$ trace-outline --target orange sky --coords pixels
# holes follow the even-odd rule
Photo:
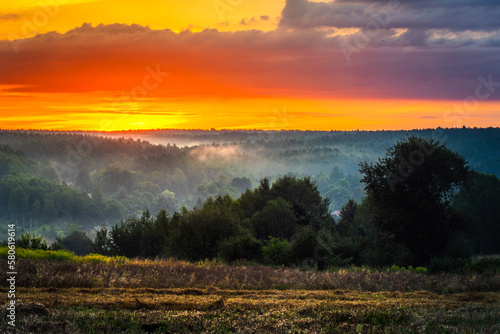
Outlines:
[[[283,17],[296,12],[295,6],[313,6],[319,3],[302,0],[277,1],[251,0],[193,0],[189,2],[176,0],[46,0],[39,2],[24,0],[2,0],[0,7],[0,129],[114,130],[164,128],[232,128],[346,130],[406,129],[435,127],[500,126],[499,75],[480,58],[491,60],[497,49],[477,48],[478,57],[471,59],[470,50],[460,46],[443,48],[443,37],[446,43],[456,43],[456,38],[435,30],[429,35],[426,47],[408,45],[404,30],[393,28],[373,36],[367,45],[358,48],[347,57],[344,48],[362,33],[355,28],[317,26],[312,28],[285,25]],[[475,34],[470,37],[482,43],[487,36]],[[493,85],[480,87],[489,76]],[[282,11],[286,4],[295,11]]]

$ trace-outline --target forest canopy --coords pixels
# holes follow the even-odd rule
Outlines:
[[[496,129],[438,129],[434,130],[360,132],[274,131],[163,131],[128,133],[132,138],[125,138],[123,133],[69,133],[25,131],[0,131],[0,221],[17,223],[21,231],[42,235],[47,241],[69,249],[73,243],[96,253],[134,257],[174,257],[194,261],[217,257],[228,262],[244,259],[274,265],[310,266],[320,269],[341,265],[397,265],[441,263],[477,254],[491,254],[499,251],[495,242],[498,238],[497,196],[500,192],[498,178],[500,131]],[[84,235],[93,241],[90,248]]]

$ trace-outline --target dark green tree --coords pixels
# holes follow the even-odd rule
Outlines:
[[[292,205],[294,214],[297,219],[297,224],[303,226],[311,226],[317,230],[323,227],[332,225],[334,222],[332,217],[329,212],[329,200],[321,196],[318,188],[310,178],[306,177],[302,179],[294,176],[284,176],[273,183],[271,190],[271,194],[272,198],[282,198]]]
[[[102,207],[104,203],[103,197],[103,193],[101,187],[101,186],[98,182],[98,185],[97,183],[92,191],[91,195],[94,202],[98,207]]]
[[[24,214],[29,212],[29,198],[25,191],[22,187],[18,185],[10,192],[8,202],[8,207],[10,212],[13,217],[19,217]]]
[[[86,169],[82,169],[77,175],[75,181],[75,185],[80,188],[89,192],[93,189],[93,185],[91,181],[90,176],[87,170]]]
[[[403,262],[416,265],[426,264],[432,256],[440,256],[449,243],[454,232],[463,228],[459,223],[455,212],[451,208],[450,201],[458,188],[469,178],[470,172],[465,159],[460,155],[452,151],[438,141],[423,139],[412,136],[407,139],[398,142],[388,150],[387,155],[375,164],[360,163],[369,207],[373,223],[379,231],[388,234],[408,252],[407,257]]]
[[[335,229],[340,236],[343,237],[347,236],[349,228],[354,224],[355,215],[358,207],[357,203],[352,199],[350,199],[345,206],[341,208],[340,214],[340,218],[336,224]]]
[[[271,265],[288,265],[290,262],[290,246],[288,241],[272,237],[269,237],[263,249],[263,259],[264,263]]]
[[[290,239],[293,235],[297,219],[294,214],[292,206],[282,198],[278,198],[269,201],[264,208],[253,215],[251,221],[258,239],[266,239],[270,236],[285,239]]]
[[[92,240],[82,231],[74,231],[65,237],[56,239],[56,242],[62,245],[64,248],[74,252],[77,255],[82,256],[88,254],[92,245]]]
[[[221,244],[228,239],[235,236],[249,234],[240,225],[243,214],[238,203],[226,195],[223,197],[220,196],[214,200],[210,198],[205,201],[202,208],[189,211],[185,209],[178,215],[174,215],[167,243],[167,255],[192,261],[202,260],[208,258],[215,258],[219,253]]]
[[[454,199],[454,207],[465,216],[467,217],[467,231],[469,232],[474,244],[474,249],[477,254],[500,254],[500,179],[494,175],[488,175],[474,171],[470,187],[463,187]]]
[[[18,239],[16,243],[19,248],[29,249],[36,250],[47,250],[47,244],[45,240],[43,240],[43,236],[35,234],[25,233],[21,235],[20,239]]]
[[[310,227],[302,227],[296,232],[291,240],[290,244],[289,253],[289,258],[290,262],[298,266],[309,266],[312,264],[308,262],[307,263],[307,259],[313,259],[318,256],[320,249],[318,242],[317,236],[314,230]],[[317,259],[313,262],[317,262]]]
[[[111,238],[109,234],[108,229],[104,225],[97,231],[95,239],[90,247],[90,252],[104,255],[109,256],[113,255],[117,255],[115,250],[112,244]]]
[[[225,241],[221,243],[219,255],[222,259],[228,263],[238,260],[257,261],[262,261],[262,243],[254,237],[247,235],[240,235],[229,238]]]
[[[240,192],[240,193],[244,193],[246,190],[251,188],[252,186],[251,180],[249,178],[245,177],[237,178],[239,177],[235,178],[231,181],[231,186],[233,186],[237,188]]]

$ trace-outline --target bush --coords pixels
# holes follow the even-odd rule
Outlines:
[[[91,254],[81,257],[76,255],[72,252],[67,250],[35,250],[20,248],[16,248],[16,257],[19,258],[35,260],[44,260],[61,261],[81,263],[104,263],[123,264],[129,261],[126,257],[117,256],[109,257],[98,254]],[[0,247],[0,258],[8,258],[8,247]]]
[[[253,237],[249,236],[237,236],[230,238],[221,244],[219,256],[226,262],[230,263],[234,261],[244,259],[248,261],[262,261],[262,245],[260,241]]]
[[[38,260],[47,260],[66,261],[75,262],[76,258],[74,253],[66,250],[62,250],[54,251],[50,250],[32,249],[16,248],[16,258],[22,258]],[[5,255],[8,249],[3,247],[0,250],[0,257],[6,257]]]
[[[75,231],[63,238],[57,238],[57,243],[61,244],[64,248],[74,252],[77,255],[81,256],[89,253],[90,248],[92,245],[92,240],[82,231]]]
[[[482,274],[491,275],[495,275],[500,274],[500,256],[487,256],[481,257],[474,258],[469,261],[465,264],[461,270],[462,273]]]
[[[465,260],[461,259],[457,259],[449,257],[436,257],[431,259],[429,264],[429,268],[432,273],[449,272],[457,272],[460,268],[464,266],[464,264]]]
[[[37,235],[36,234],[24,233],[18,241],[17,239],[17,247],[27,249],[38,250],[38,249],[42,250],[46,250],[48,249],[47,244],[45,240],[43,240],[43,236]]]
[[[289,262],[289,250],[290,248],[288,240],[282,240],[274,237],[270,237],[266,244],[263,248],[263,257],[264,263],[272,265],[287,265]]]

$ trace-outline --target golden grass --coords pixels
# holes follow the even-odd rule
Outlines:
[[[194,264],[170,260],[152,261],[130,260],[123,263],[111,262],[77,262],[19,259],[17,264],[16,297],[19,304],[18,329],[26,333],[251,333],[500,333],[500,275],[430,275],[411,272],[376,271],[364,270],[333,272],[302,271],[289,268],[272,268],[261,266],[248,266],[232,267],[210,262]],[[8,302],[5,272],[0,273],[0,304],[4,305]],[[4,321],[0,326],[0,333],[9,329]],[[0,317],[5,318],[5,308],[0,308]]]
[[[19,259],[17,264],[18,272],[16,283],[18,287],[51,288],[150,288],[154,289],[191,288],[204,289],[211,286],[229,290],[267,290],[272,289],[289,290],[327,290],[394,291],[410,292],[424,290],[442,294],[456,293],[472,291],[481,292],[500,292],[500,275],[457,275],[453,274],[433,275],[412,272],[376,271],[365,270],[330,272],[305,271],[289,268],[272,268],[264,266],[246,266],[234,267],[212,263],[194,264],[178,261],[151,261],[131,260],[126,263],[78,263],[62,261]],[[6,285],[6,271],[0,273],[0,286]],[[6,268],[6,260],[0,258],[0,264]]]
[[[410,292],[363,292],[351,290],[318,290],[232,290],[206,289],[122,289],[118,288],[94,289],[80,289],[76,288],[62,289],[45,288],[40,289],[32,288],[22,288],[17,291],[20,297],[18,301],[25,304],[40,303],[50,308],[61,307],[80,307],[110,309],[117,308],[134,310],[139,309],[172,310],[196,310],[201,311],[209,309],[214,302],[223,299],[225,306],[234,309],[268,309],[279,308],[292,309],[337,307],[341,308],[374,307],[381,309],[400,307],[459,307],[466,302],[480,304],[494,304],[500,302],[500,293],[465,293],[446,295],[440,295],[426,291]],[[4,287],[1,291],[0,303],[7,303],[7,291]]]
[[[19,323],[26,333],[40,331],[41,327],[44,333],[115,333],[119,332],[134,333],[154,332],[161,333],[218,333],[245,332],[252,333],[301,332],[306,333],[329,332],[366,333],[394,332],[403,333],[439,332],[446,333],[471,333],[475,332],[492,333],[500,331],[500,293],[465,293],[442,295],[426,291],[408,292],[366,292],[351,290],[229,290],[210,287],[206,289],[152,289],[96,288],[92,289],[72,288],[20,288],[18,292],[18,302],[25,305],[34,303],[46,306],[49,316],[25,315],[18,318]],[[1,288],[0,303],[6,304],[6,288]]]

